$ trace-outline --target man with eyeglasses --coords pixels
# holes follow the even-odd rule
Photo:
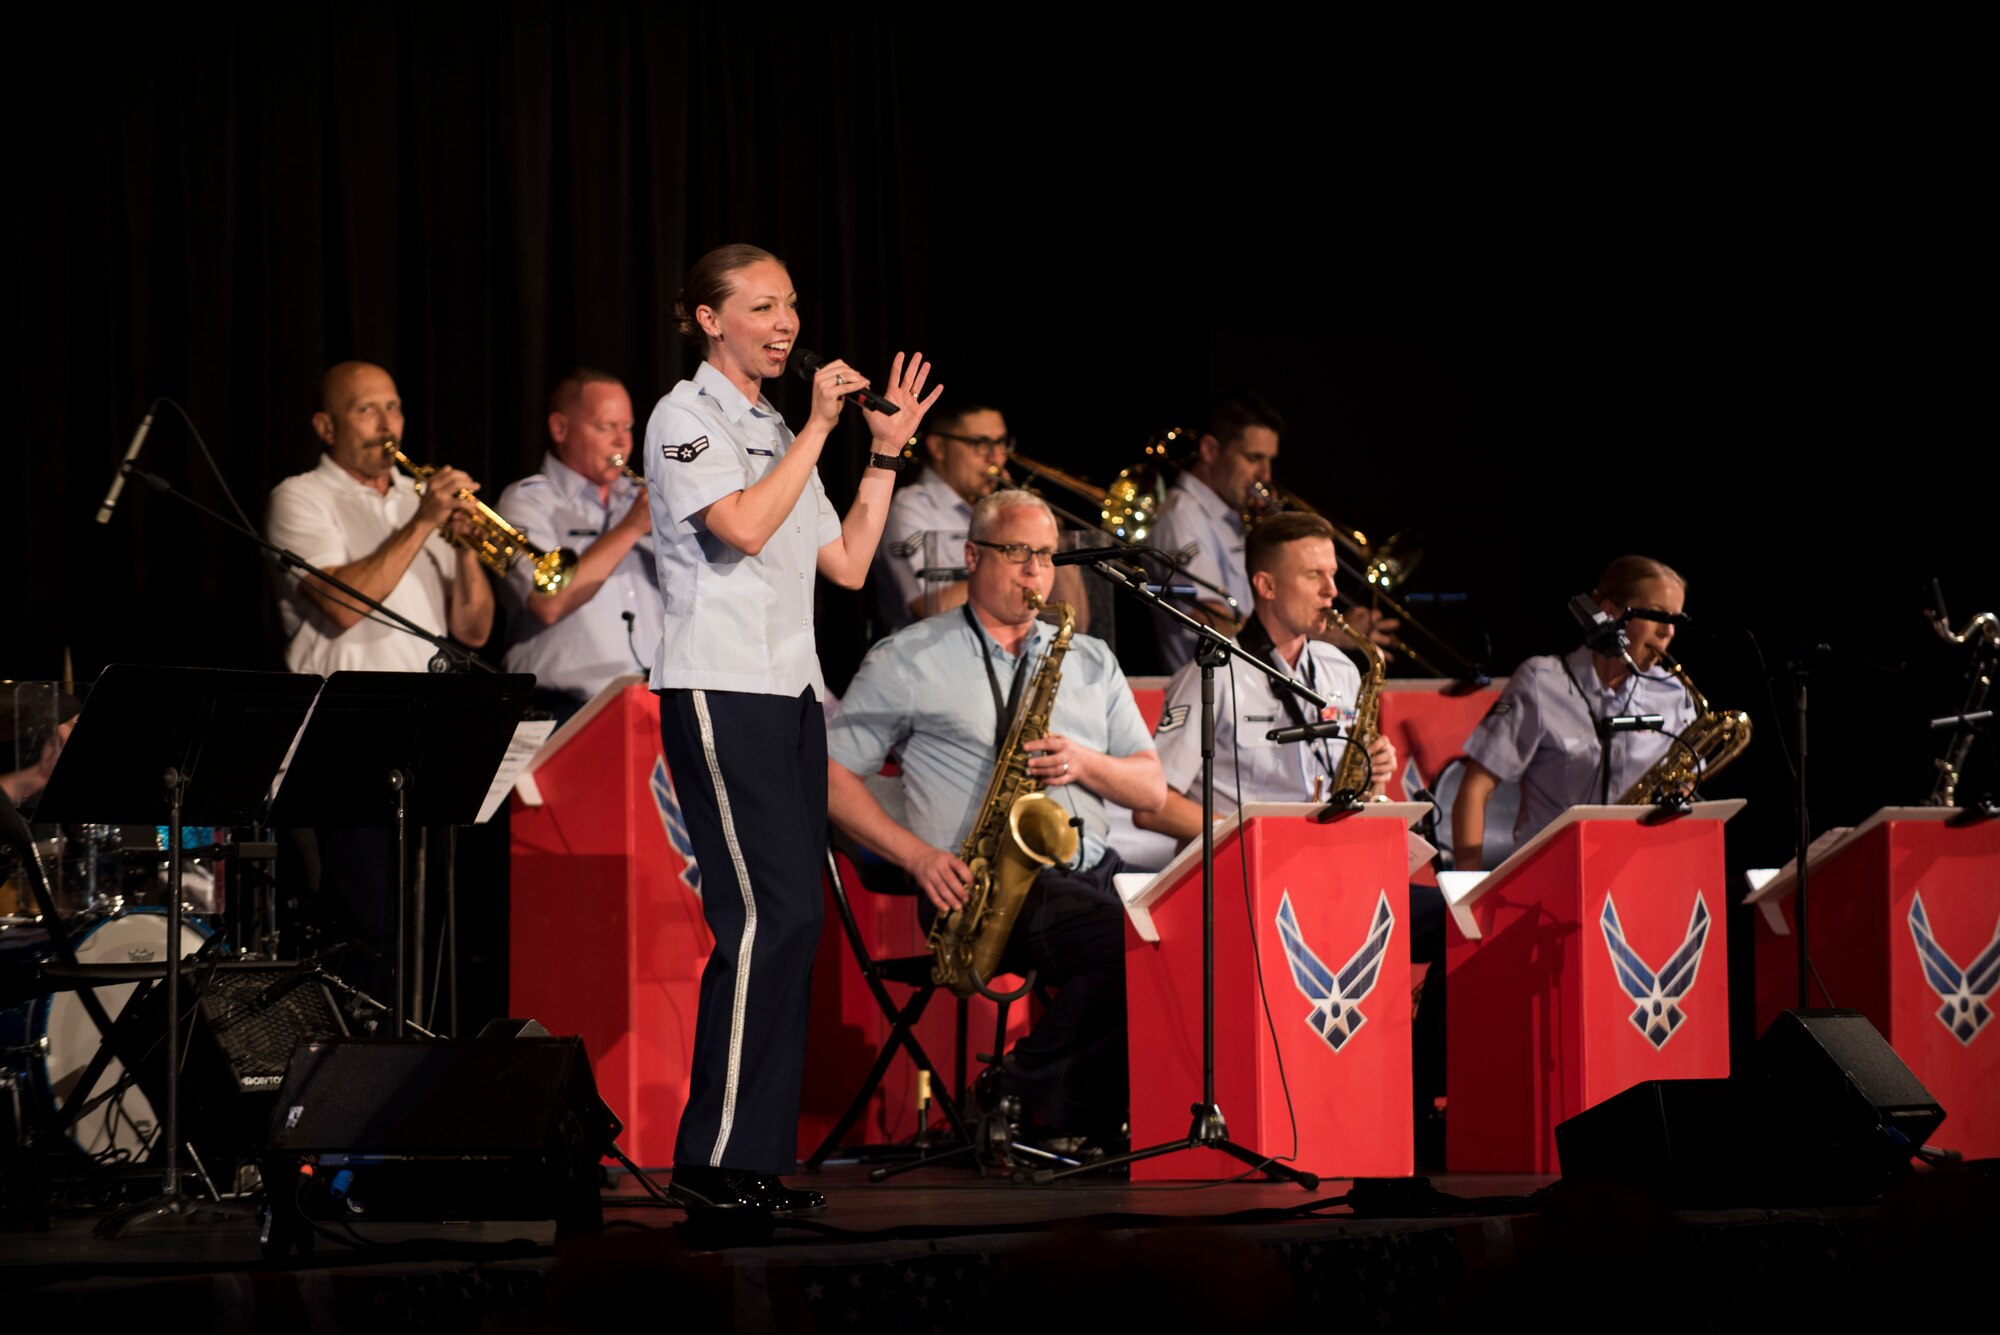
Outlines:
[[[914,481],[894,493],[871,575],[881,634],[897,630],[926,615],[921,570],[924,564],[922,534],[932,531],[958,532],[968,528],[973,506],[994,491],[1014,442],[1000,409],[967,400],[932,418],[936,425],[919,439],[923,466]],[[936,587],[939,610],[948,610],[965,602],[965,582],[956,581]]]
[[[1054,583],[1055,520],[1045,501],[1013,488],[984,497],[971,514],[965,604],[916,623],[873,646],[829,723],[829,814],[839,830],[900,868],[919,892],[926,927],[937,912],[962,906],[972,873],[959,856],[1011,722],[1055,632],[1025,597],[1030,590],[1047,599]],[[1168,796],[1160,764],[1123,672],[1103,641],[1077,633],[1064,660],[1047,736],[1029,744],[1029,771],[1080,826],[1076,864],[1046,868],[1038,875],[1011,935],[1000,967],[1058,989],[1052,1005],[999,1067],[999,1088],[1024,1100],[1052,1140],[1114,1140],[1125,1117],[1127,1081],[1123,963],[1124,913],[1111,879],[1121,862],[1107,844],[1106,803],[1156,812]],[[906,816],[893,819],[863,781],[878,772],[893,748],[900,759]]]

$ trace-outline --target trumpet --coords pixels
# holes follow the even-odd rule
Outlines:
[[[619,471],[623,475],[641,486],[646,486],[646,480],[643,474],[629,466],[625,455],[621,453],[615,453],[610,456],[611,462]]]
[[[563,546],[548,552],[537,551],[526,536],[467,488],[459,490],[458,498],[471,502],[473,509],[467,514],[473,532],[463,534],[444,524],[438,530],[447,540],[470,550],[490,569],[504,577],[517,559],[525,554],[533,560],[533,581],[538,594],[552,595],[562,591],[573,575],[579,558],[573,550]],[[423,495],[428,480],[439,470],[436,466],[416,466],[400,449],[394,436],[384,439],[381,448],[411,475],[415,491]]]

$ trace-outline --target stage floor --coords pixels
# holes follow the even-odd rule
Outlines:
[[[608,1193],[604,1233],[555,1243],[548,1225],[372,1225],[357,1230],[371,1245],[319,1243],[313,1257],[266,1265],[253,1216],[139,1227],[115,1239],[94,1234],[103,1213],[60,1215],[49,1230],[0,1232],[0,1300],[14,1330],[29,1320],[213,1331],[380,1331],[386,1328],[621,1331],[670,1319],[681,1329],[917,1331],[1069,1326],[1053,1314],[1115,1311],[1136,1328],[1325,1329],[1331,1320],[1422,1331],[1531,1319],[1609,1320],[1626,1329],[1740,1329],[1816,1313],[1832,1319],[1890,1307],[1920,1273],[1932,1294],[1981,1269],[1948,1263],[1992,1244],[1998,1212],[1987,1176],[1925,1174],[1871,1206],[1664,1212],[1636,1193],[1530,1176],[1449,1175],[1398,1183],[1327,1182],[1315,1193],[1282,1183],[1142,1184],[1088,1179],[1037,1187],[937,1167],[874,1185],[858,1165],[795,1178],[827,1192],[830,1210],[753,1240],[693,1236],[679,1210],[653,1206],[623,1174]]]

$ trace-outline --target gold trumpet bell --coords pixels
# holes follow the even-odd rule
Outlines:
[[[559,547],[536,558],[531,577],[539,594],[547,596],[561,592],[573,578],[579,559],[575,551],[566,547]]]
[[[1101,507],[1102,528],[1123,541],[1143,544],[1151,534],[1166,492],[1165,480],[1152,464],[1142,463],[1122,470],[1106,490]]]

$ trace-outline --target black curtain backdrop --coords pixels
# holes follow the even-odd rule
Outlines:
[[[871,4],[790,13],[640,4],[353,4],[261,9],[197,6],[45,16],[9,92],[12,254],[0,280],[15,329],[6,515],[18,537],[0,676],[53,677],[67,648],[82,679],[113,660],[269,667],[280,661],[274,601],[254,549],[166,497],[132,487],[108,528],[90,517],[132,430],[157,394],[184,403],[253,521],[272,485],[317,461],[308,421],[321,368],[352,356],[388,365],[406,397],[412,458],[467,467],[492,493],[538,465],[549,384],[579,360],[625,376],[641,413],[692,366],[666,319],[682,271],[710,245],[751,239],[787,257],[804,303],[803,344],[883,375],[894,348],[922,347],[950,389],[1002,401],[1026,453],[1102,481],[1225,385],[1254,384],[1290,414],[1279,479],[1332,517],[1375,533],[1422,530],[1417,592],[1464,595],[1439,621],[1495,671],[1575,642],[1563,604],[1620,551],[1654,553],[1690,577],[1687,662],[1714,703],[1753,712],[1758,741],[1715,792],[1752,799],[1730,833],[1732,869],[1782,862],[1791,844],[1788,698],[1767,680],[1799,639],[1887,667],[1824,661],[1812,677],[1815,829],[1926,794],[1941,741],[1921,721],[1957,708],[1959,661],[1919,617],[1921,582],[1942,575],[1957,619],[2000,604],[1990,542],[1994,452],[1971,398],[1990,353],[1970,317],[1991,305],[1991,231],[1973,103],[1946,34],[1747,32],[1558,35],[1591,58],[1509,65],[1488,33],[1429,33],[1399,41],[1232,19],[1186,34],[983,12],[922,14]],[[145,460],[211,506],[225,500],[183,425],[163,411]],[[860,598],[822,589],[821,646],[836,691],[868,640]],[[821,469],[838,504],[850,496],[867,438],[853,421]],[[1734,916],[1739,996],[1751,922]],[[804,398],[774,387],[795,421]]]

